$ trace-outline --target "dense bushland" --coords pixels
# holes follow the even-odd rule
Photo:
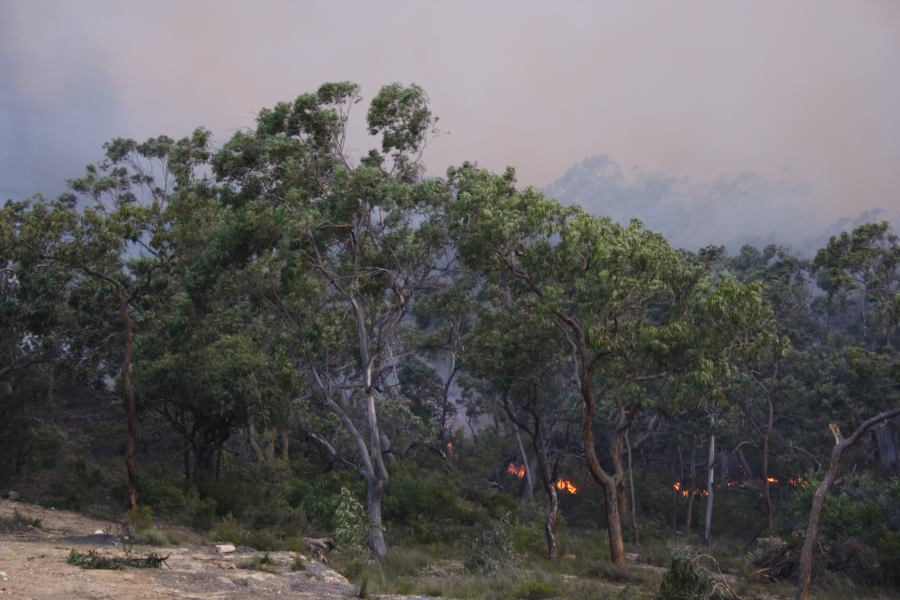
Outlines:
[[[352,157],[346,142],[348,121],[361,96],[358,86],[343,81],[261,111],[255,128],[237,132],[219,148],[202,128],[184,139],[114,140],[59,199],[8,200],[0,213],[0,484],[48,505],[117,517],[166,520],[262,550],[301,549],[304,535],[327,534],[340,540],[336,565],[377,588],[440,589],[442,575],[466,573],[447,593],[531,597],[586,593],[580,580],[497,581],[510,570],[601,579],[639,587],[658,582],[629,566],[628,551],[645,563],[678,566],[664,582],[660,597],[677,597],[678,580],[720,595],[717,581],[694,577],[692,554],[671,553],[670,542],[705,544],[722,568],[776,586],[799,577],[810,512],[822,518],[813,570],[819,580],[888,589],[900,583],[900,502],[897,418],[877,418],[855,437],[849,432],[879,413],[897,411],[898,240],[885,222],[869,224],[835,237],[810,261],[777,247],[683,251],[635,221],[624,226],[517,186],[513,169],[497,175],[468,163],[449,169],[446,178],[425,178],[419,159],[437,124],[421,87],[392,84],[378,91],[365,118],[378,148]]]

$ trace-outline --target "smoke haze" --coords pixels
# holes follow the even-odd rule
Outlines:
[[[22,197],[38,190],[56,194],[65,178],[78,175],[85,164],[100,158],[100,145],[112,136],[184,135],[198,125],[211,128],[220,142],[237,129],[251,125],[258,109],[314,89],[324,81],[349,79],[361,84],[367,98],[390,81],[417,82],[427,89],[444,133],[432,142],[425,159],[430,171],[439,175],[447,165],[471,159],[492,170],[515,165],[522,182],[545,187],[587,156],[610,155],[623,171],[645,179],[654,173],[692,182],[678,194],[706,190],[705,203],[741,192],[742,185],[800,199],[795,202],[760,202],[752,193],[743,200],[756,219],[824,223],[880,206],[894,213],[900,205],[900,3],[892,0],[725,3],[718,1],[674,2],[294,2],[156,1],[152,2],[0,0],[0,197]],[[360,123],[354,147],[361,155],[369,148]],[[730,181],[737,187],[717,196],[714,188]]]

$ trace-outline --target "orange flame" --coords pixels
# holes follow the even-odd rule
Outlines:
[[[566,491],[571,494],[577,494],[578,490],[577,486],[569,480],[561,479],[556,481],[555,486],[557,489]]]
[[[517,467],[512,463],[510,463],[507,468],[507,473],[520,479],[524,478],[526,473],[524,464]]]
[[[770,483],[777,483],[780,481],[776,478],[768,475],[767,480]]]

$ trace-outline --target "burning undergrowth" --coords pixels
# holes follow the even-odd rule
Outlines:
[[[553,484],[556,489],[574,495],[578,493],[579,487],[571,480],[562,478],[558,478]],[[515,465],[514,463],[509,463],[506,469],[506,473],[510,476],[519,479],[525,478],[526,474],[526,468],[524,464]]]

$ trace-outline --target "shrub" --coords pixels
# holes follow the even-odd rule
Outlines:
[[[158,529],[153,528],[149,528],[134,535],[135,542],[140,544],[158,546],[165,546],[171,543],[166,533]]]
[[[878,541],[876,546],[880,560],[883,566],[885,578],[892,583],[896,584],[900,584],[900,532],[893,531],[891,532],[886,532]]]
[[[678,548],[673,553],[669,569],[664,576],[656,596],[656,600],[712,600],[724,597],[719,592],[708,572],[698,564],[697,556],[685,548]]]
[[[153,526],[152,510],[147,506],[138,506],[131,509],[124,515],[123,520],[124,524],[136,533],[141,533],[152,528]]]
[[[13,517],[0,517],[0,531],[6,530],[11,531],[15,531],[26,530],[30,528],[42,529],[42,520],[39,518],[32,518],[19,512],[19,511],[15,509]]]
[[[543,557],[547,557],[547,544],[544,532],[537,524],[520,524],[513,527],[513,543],[517,554],[524,556]]]
[[[474,549],[465,562],[465,567],[471,571],[487,574],[495,574],[507,569],[516,567],[520,561],[513,544],[512,517],[510,513],[504,513],[492,526],[488,527],[474,543]]]
[[[514,598],[525,600],[542,600],[562,596],[562,592],[557,587],[546,581],[538,579],[532,579],[517,586],[513,589],[512,594]]]
[[[352,554],[360,554],[365,551],[367,535],[367,527],[364,518],[365,512],[361,504],[346,487],[342,487],[340,492],[338,505],[334,515],[335,526],[334,533],[335,541],[343,550]]]
[[[275,562],[268,553],[261,555],[255,555],[244,561],[239,562],[237,565],[238,568],[272,573],[276,573]]]

